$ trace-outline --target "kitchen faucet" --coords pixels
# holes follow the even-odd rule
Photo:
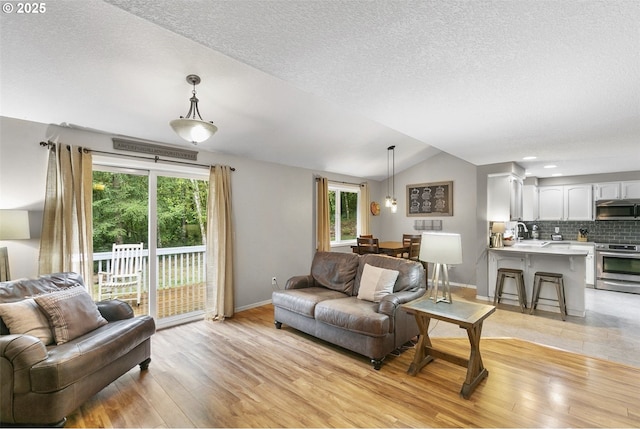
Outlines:
[[[521,222],[517,222],[516,224],[517,234],[517,238],[519,242],[523,236],[526,233],[528,233],[528,229],[525,223]],[[521,237],[520,232],[520,226],[522,226],[523,230],[523,234]]]

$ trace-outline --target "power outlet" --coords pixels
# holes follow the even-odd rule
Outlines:
[[[272,276],[271,283],[273,286],[277,285],[277,278],[274,276],[273,278]]]

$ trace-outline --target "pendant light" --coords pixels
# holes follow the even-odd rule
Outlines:
[[[183,139],[196,145],[210,138],[218,129],[213,123],[202,120],[198,107],[199,100],[196,96],[195,86],[199,84],[201,80],[199,76],[192,74],[186,77],[187,82],[193,86],[192,95],[190,99],[190,107],[186,117],[179,116],[181,118],[170,121],[170,125],[175,132]]]
[[[392,152],[392,191],[391,212],[396,214],[397,210],[397,200],[395,196],[395,145],[391,146],[390,147],[390,148]]]
[[[391,148],[390,146],[387,150],[387,194],[385,198],[385,207],[389,208],[391,207],[392,199],[390,192],[390,169],[391,171],[390,162],[390,152]]]

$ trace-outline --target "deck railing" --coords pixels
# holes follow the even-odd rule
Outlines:
[[[183,314],[204,309],[205,295],[206,267],[205,245],[196,246],[165,248],[157,249],[157,286],[157,318]],[[138,313],[146,313],[148,306],[148,293],[149,289],[148,266],[149,252],[147,248],[143,251],[142,266],[142,301],[138,307],[133,309]],[[93,254],[95,272],[94,285],[94,290],[97,291],[97,272],[109,272],[111,264],[112,252],[99,252]],[[133,289],[119,291],[118,298],[126,300],[136,297]]]

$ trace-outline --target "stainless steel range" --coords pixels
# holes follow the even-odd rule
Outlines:
[[[608,244],[596,243],[595,247],[596,265],[596,281],[595,288],[640,294],[640,245],[632,244]]]

